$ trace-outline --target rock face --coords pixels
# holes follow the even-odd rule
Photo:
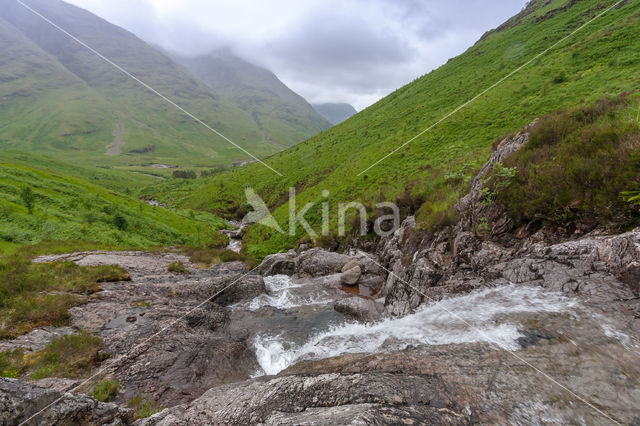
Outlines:
[[[31,425],[68,425],[72,424],[93,425],[110,425],[114,426],[130,424],[133,420],[133,410],[122,408],[112,403],[101,403],[88,396],[80,394],[61,393],[57,391],[45,389],[20,380],[0,378],[0,424],[7,425],[17,425],[25,421],[41,410],[46,410],[27,423]],[[45,408],[53,403],[52,407]]]
[[[296,424],[323,424],[327,425],[352,423],[356,419],[369,419],[378,424],[393,422],[408,424],[433,421],[440,424],[464,424],[468,417],[460,413],[463,409],[454,398],[457,390],[437,377],[421,375],[399,375],[378,372],[367,374],[344,374],[334,373],[309,376],[283,376],[265,380],[261,379],[223,386],[209,391],[193,403],[164,411],[141,422],[141,425],[241,424],[280,424],[292,422]]]
[[[405,315],[425,301],[438,300],[447,295],[467,292],[475,288],[511,283],[542,286],[568,294],[588,297],[597,302],[607,302],[634,313],[640,309],[637,299],[640,295],[636,278],[640,253],[640,229],[616,236],[592,235],[569,241],[552,243],[559,240],[544,229],[532,235],[523,237],[514,234],[509,220],[499,206],[480,203],[483,178],[497,162],[502,161],[529,141],[526,130],[504,140],[499,146],[474,180],[470,193],[461,200],[456,207],[462,218],[455,226],[444,229],[434,234],[415,232],[415,220],[411,217],[407,218],[396,233],[382,241],[377,253],[390,272],[387,277],[385,306],[391,315]],[[477,224],[480,217],[487,218],[492,227],[488,235],[476,235]]]

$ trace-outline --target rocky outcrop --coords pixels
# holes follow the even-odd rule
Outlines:
[[[20,424],[25,421],[30,425],[67,425],[76,424],[101,426],[106,425],[116,426],[130,424],[133,420],[133,410],[122,408],[112,403],[101,403],[88,396],[81,394],[62,393],[58,391],[46,389],[19,380],[0,378],[0,424],[9,426]],[[32,416],[42,410],[45,410],[32,420],[28,420]]]
[[[247,336],[229,331],[230,305],[253,298],[265,291],[264,282],[261,276],[247,273],[246,267],[241,262],[231,262],[213,266],[208,269],[197,268],[186,257],[171,253],[154,254],[139,252],[89,252],[60,256],[46,256],[37,261],[70,260],[82,265],[117,264],[127,269],[131,276],[131,282],[101,283],[102,290],[94,295],[88,303],[70,309],[71,323],[75,328],[93,332],[105,341],[105,351],[111,355],[103,366],[107,373],[120,382],[120,390],[116,402],[124,404],[140,392],[156,395],[159,406],[169,406],[192,400],[214,386],[248,378],[256,368],[255,357],[246,340]],[[168,264],[179,260],[191,271],[189,275],[167,273]]]
[[[473,182],[470,192],[456,206],[462,217],[457,224],[434,233],[417,233],[414,217],[407,218],[393,235],[382,240],[378,248],[378,255],[388,271],[385,289],[387,312],[397,316],[407,314],[425,301],[438,300],[444,296],[507,283],[538,285],[567,294],[585,296],[598,303],[606,302],[634,312],[640,311],[639,267],[640,228],[621,235],[609,236],[596,233],[563,241],[544,228],[530,235],[515,232],[500,206],[479,202],[482,196],[483,179],[495,164],[503,160],[526,144],[528,137],[526,129],[522,132],[503,140]],[[490,233],[476,233],[479,218],[487,218],[491,228]]]
[[[292,421],[297,424],[323,424],[328,425],[352,423],[354,419],[345,417],[350,414],[362,419],[371,419],[380,424],[396,419],[399,423],[426,422],[431,420],[439,424],[462,424],[469,419],[455,399],[456,391],[454,387],[437,377],[421,375],[399,375],[377,372],[368,374],[321,374],[312,376],[296,375],[254,380],[213,389],[192,403],[164,411],[140,422],[141,425],[243,424],[278,424],[282,421]]]

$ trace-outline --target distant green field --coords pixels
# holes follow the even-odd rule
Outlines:
[[[245,211],[244,186],[250,184],[274,211],[282,226],[286,224],[288,187],[296,187],[298,206],[310,201],[323,202],[322,190],[329,190],[333,210],[339,201],[360,201],[371,208],[377,201],[409,199],[405,213],[416,213],[421,227],[428,227],[464,193],[467,182],[487,159],[495,139],[515,131],[542,115],[551,111],[638,89],[640,66],[640,2],[627,2],[614,9],[566,41],[401,150],[362,175],[358,174],[400,145],[573,31],[615,2],[554,0],[549,2],[537,0],[497,30],[489,33],[463,54],[451,60],[447,64],[400,89],[341,124],[303,143],[268,158],[268,164],[285,175],[283,179],[257,163],[220,174],[185,199],[184,206],[230,216],[242,215]],[[300,228],[294,238],[260,226],[254,226],[244,235],[245,247],[255,258],[293,246],[305,233]],[[320,208],[314,208],[305,217],[318,231],[321,215]],[[334,233],[337,224],[333,221],[331,227]]]
[[[226,226],[223,220],[208,213],[185,210],[173,211],[160,207],[153,207],[129,196],[74,177],[59,173],[69,168],[61,163],[53,163],[52,171],[0,161],[0,250],[9,251],[21,245],[47,241],[87,241],[105,244],[114,247],[148,248],[154,246],[180,245],[203,246],[211,242],[218,243],[225,239],[218,230]]]

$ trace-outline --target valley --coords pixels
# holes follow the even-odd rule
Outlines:
[[[183,41],[169,28],[161,47],[148,30],[167,16],[167,9],[132,33],[82,8],[57,0],[0,0],[0,425],[403,424],[637,424],[640,418],[640,111],[640,5],[639,1],[533,0],[462,53],[357,112],[347,101],[360,98],[365,83],[379,71],[372,65],[357,76],[348,75],[349,48],[357,37],[328,49],[345,67],[335,81],[358,80],[344,99],[319,104],[345,87],[327,84],[326,93],[314,94],[311,83],[294,79],[299,66],[315,67],[284,35],[304,26],[297,21],[275,36],[260,26],[233,49],[211,43],[198,50],[205,30],[194,23],[185,39],[192,49],[168,48]],[[299,61],[281,76],[260,64],[276,53]],[[283,82],[313,94],[310,103]],[[388,4],[383,17],[393,21],[395,8]],[[425,36],[409,24],[402,31]],[[312,33],[309,49],[322,42]],[[250,62],[247,52],[264,54]],[[374,19],[363,9],[358,18]]]

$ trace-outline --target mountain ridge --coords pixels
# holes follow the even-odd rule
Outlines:
[[[319,113],[325,117],[328,121],[334,125],[339,124],[352,116],[358,112],[355,109],[352,105],[345,103],[322,103],[320,104],[312,104],[312,107]]]
[[[126,167],[157,163],[208,167],[246,160],[247,155],[161,99],[14,1],[1,0],[0,25],[2,46],[0,74],[0,112],[6,120],[0,131],[0,147],[43,153],[77,161]],[[275,146],[254,121],[252,116],[214,92],[187,70],[131,33],[85,10],[59,0],[27,0],[30,6],[212,127],[257,157],[270,155],[308,136],[297,134],[285,144]],[[106,155],[116,140],[118,148]]]

